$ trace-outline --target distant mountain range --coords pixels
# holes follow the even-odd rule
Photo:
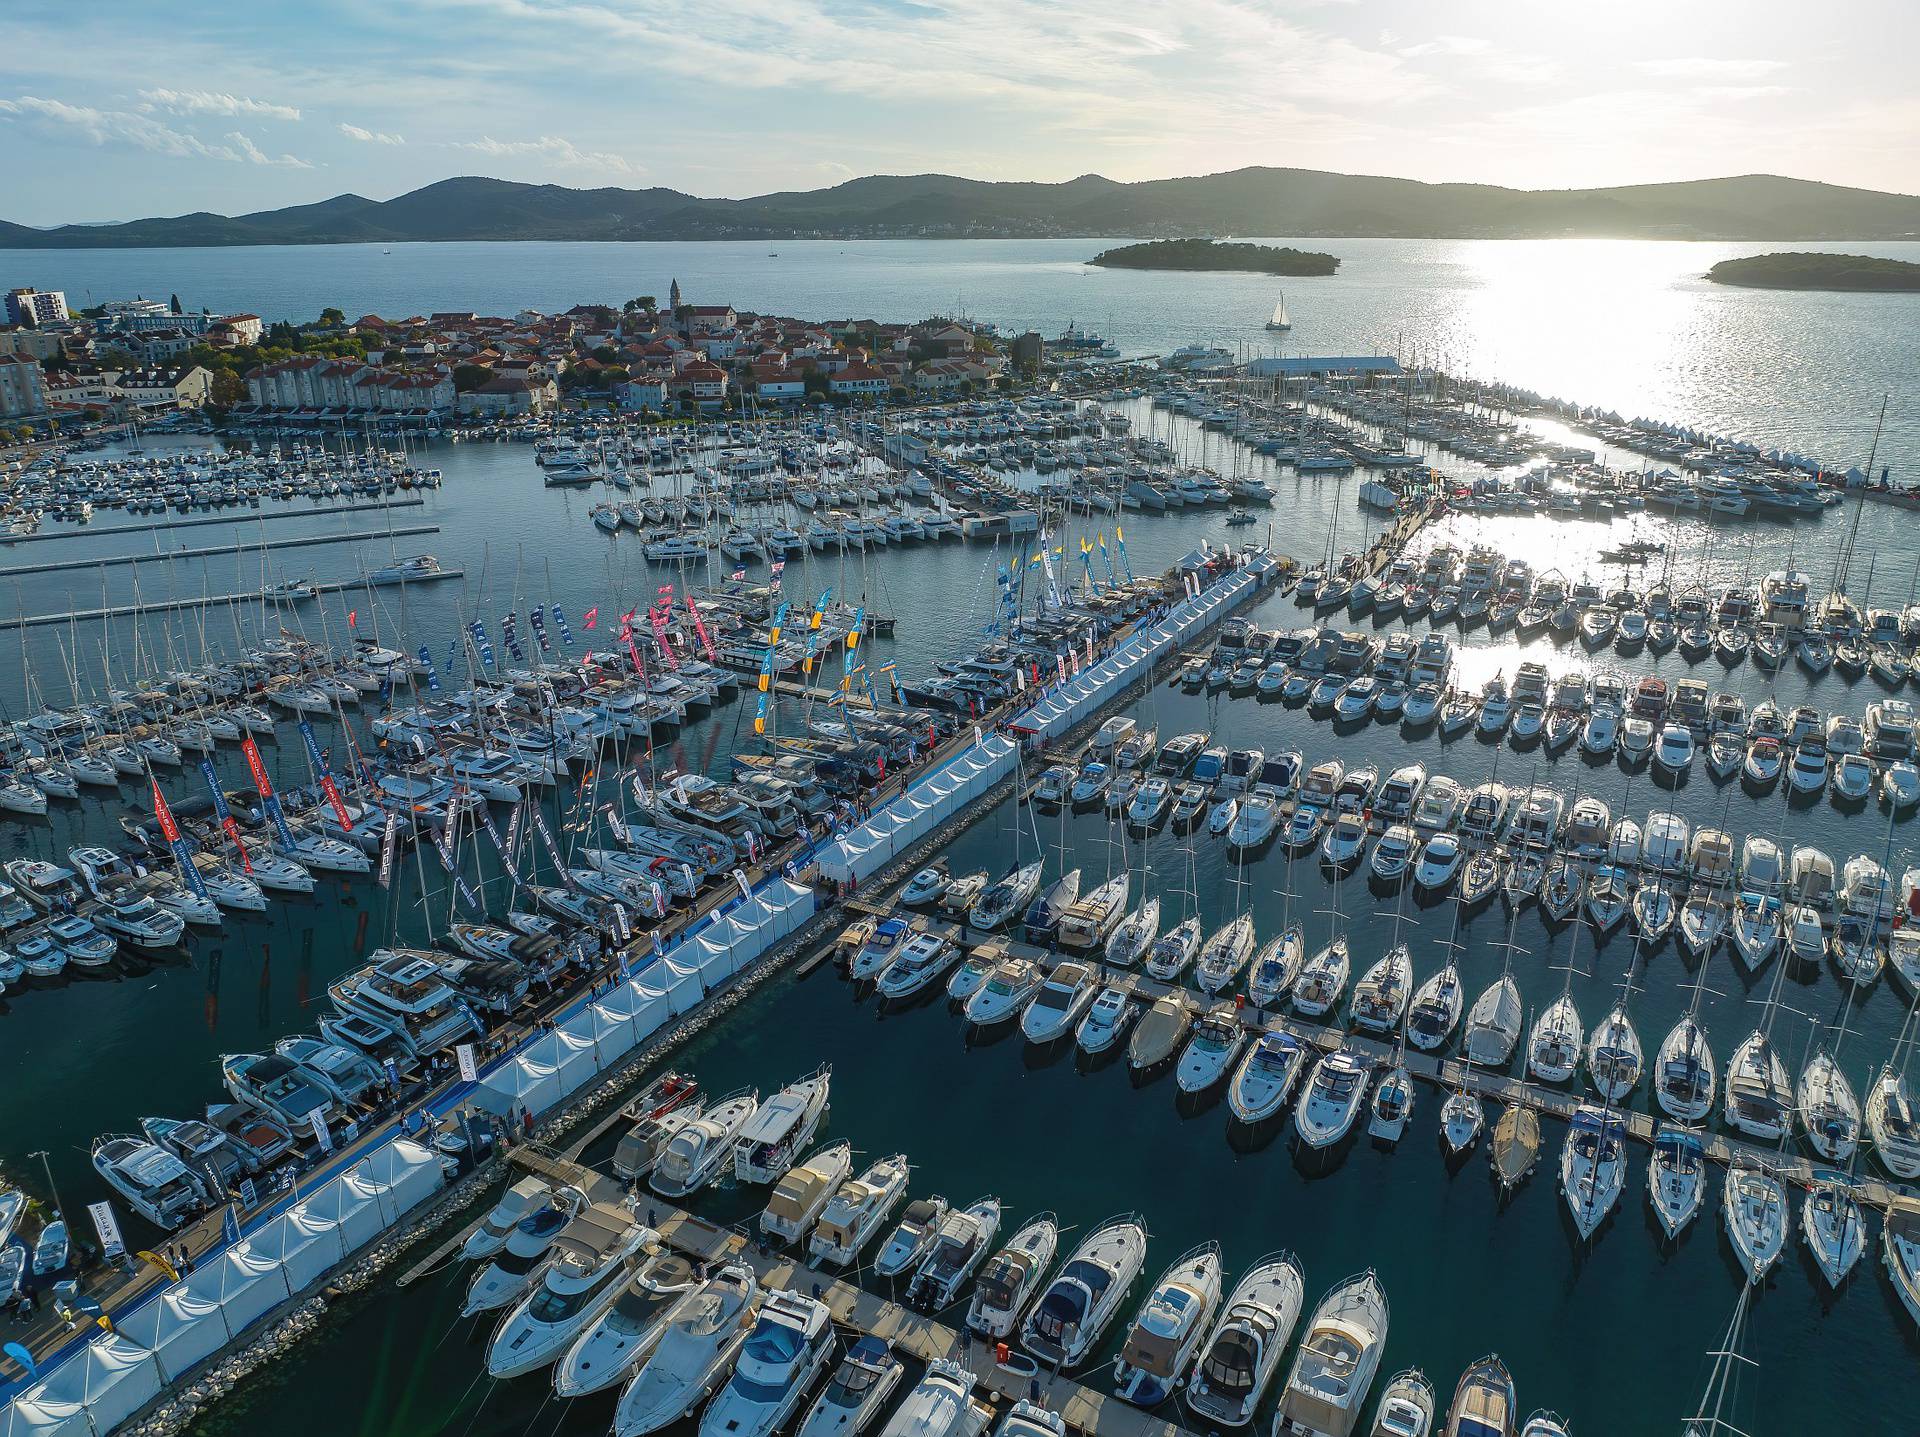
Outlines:
[[[1531,191],[1275,168],[1250,168],[1215,175],[1122,183],[1091,175],[1056,184],[975,181],[940,175],[867,177],[816,191],[775,193],[741,200],[703,199],[666,188],[583,190],[472,177],[453,178],[380,202],[349,193],[313,204],[229,217],[205,212],[115,224],[37,228],[0,221],[0,247],[37,249],[457,241],[582,240],[600,241],[930,237],[1152,237],[1201,235],[1436,238],[1593,236],[1741,240],[1878,240],[1920,238],[1920,198],[1763,175],[1598,189]]]

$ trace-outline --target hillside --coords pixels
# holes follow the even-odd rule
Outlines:
[[[1202,235],[1437,238],[1594,236],[1750,240],[1875,240],[1920,238],[1920,198],[1769,176],[1750,176],[1588,190],[1531,191],[1275,168],[1252,168],[1215,175],[1120,183],[1093,174],[1058,184],[989,182],[939,175],[866,177],[821,190],[777,193],[739,200],[700,198],[669,189],[574,189],[470,177],[452,178],[381,202],[348,193],[313,204],[228,217],[204,212],[116,224],[37,229],[0,222],[0,248],[75,248],[477,240],[628,240],[1019,236],[1150,238]]]

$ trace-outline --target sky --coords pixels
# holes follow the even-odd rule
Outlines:
[[[37,225],[207,211],[234,214],[355,193],[381,199],[459,173],[574,186],[669,187],[708,197],[823,187],[861,174],[943,172],[984,179],[1059,181],[1089,172],[1130,180],[1272,165],[1550,189],[1765,172],[1908,193],[1920,192],[1920,88],[1911,81],[1920,10],[1911,0],[1614,1],[1589,7],[1546,0],[581,0],[251,0],[246,4],[167,6],[116,0],[0,0],[1,218]]]

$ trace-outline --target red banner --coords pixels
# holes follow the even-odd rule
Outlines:
[[[158,784],[156,779],[150,779],[155,815],[160,825],[165,841],[170,845],[180,843],[181,833]]]
[[[257,790],[263,799],[272,795],[272,789],[266,768],[254,738],[249,734],[243,738],[243,753]]]
[[[351,818],[338,789],[332,774],[322,774],[320,780],[324,792],[334,812],[343,833],[351,831],[353,826]]]
[[[223,828],[238,851],[244,872],[250,875],[252,871],[251,862],[236,820],[229,814],[223,821]]]

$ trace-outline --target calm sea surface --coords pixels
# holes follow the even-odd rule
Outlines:
[[[1740,1281],[1714,1207],[1670,1250],[1644,1206],[1645,1150],[1635,1147],[1623,1207],[1589,1247],[1576,1242],[1553,1182],[1557,1124],[1532,1184],[1501,1210],[1479,1155],[1451,1173],[1435,1143],[1438,1103],[1427,1090],[1398,1153],[1356,1144],[1324,1172],[1297,1165],[1284,1142],[1236,1151],[1221,1107],[1182,1114],[1167,1079],[1136,1091],[1120,1069],[1031,1060],[1016,1039],[973,1049],[937,1003],[878,1021],[831,974],[776,982],[678,1058],[717,1091],[748,1081],[768,1091],[826,1059],[835,1065],[834,1131],[864,1153],[911,1152],[917,1191],[1001,1196],[1014,1223],[1045,1207],[1081,1229],[1131,1207],[1150,1220],[1152,1273],[1193,1242],[1217,1237],[1234,1271],[1277,1246],[1301,1255],[1311,1298],[1356,1269],[1378,1267],[1393,1305],[1387,1371],[1418,1363],[1445,1393],[1467,1360],[1496,1348],[1514,1368],[1524,1409],[1551,1405],[1584,1433],[1669,1430],[1698,1394],[1704,1352],[1721,1334]],[[1293,347],[1326,353],[1416,348],[1459,369],[1860,463],[1883,391],[1893,394],[1883,451],[1900,477],[1920,454],[1920,299],[1721,291],[1696,278],[1727,246],[1341,242],[1342,275],[1292,287]],[[1264,343],[1271,281],[1086,271],[1095,242],[776,246],[426,246],[7,255],[11,276],[96,299],[139,291],[269,315],[546,307],[667,290],[800,314],[913,318],[940,307],[1050,332],[1075,319],[1142,353],[1192,341]],[[390,932],[427,936],[417,883],[393,912],[372,885],[323,883],[319,895],[195,940],[182,960],[116,979],[30,990],[0,1003],[0,1168],[41,1192],[34,1150],[48,1148],[66,1206],[104,1195],[86,1160],[92,1136],[198,1108],[218,1092],[216,1058],[312,1025],[327,982]],[[633,536],[604,537],[586,519],[592,494],[546,491],[524,446],[458,444],[431,449],[447,485],[390,522],[440,524],[439,534],[279,552],[263,561],[268,577],[347,578],[394,553],[432,551],[466,578],[405,594],[333,596],[280,620],[243,605],[139,623],[55,625],[0,636],[0,695],[10,712],[146,668],[225,651],[280,623],[339,640],[349,606],[391,643],[444,653],[460,622],[538,603],[615,613],[690,575],[648,567]],[[455,1325],[462,1274],[356,1303],[202,1424],[220,1433],[589,1433],[605,1428],[607,1405],[546,1403],[542,1377],[492,1387],[478,1378],[486,1330]],[[1618,767],[1371,727],[1340,735],[1300,710],[1157,689],[1133,703],[1163,733],[1205,727],[1230,743],[1363,763],[1591,792],[1637,818],[1668,808],[1689,820],[1908,865],[1920,826],[1716,786],[1701,766],[1675,790]],[[1878,1221],[1869,1253],[1839,1296],[1829,1295],[1797,1242],[1754,1308],[1742,1424],[1759,1433],[1908,1430],[1920,1343],[1877,1267]],[[1702,1015],[1719,1065],[1757,1021],[1773,970],[1749,980],[1723,948],[1698,975],[1671,942],[1638,959],[1623,931],[1601,947],[1528,913],[1515,926],[1516,970],[1531,1017],[1568,983],[1590,1028],[1634,967],[1633,1017],[1650,1054],[1703,983]],[[1578,576],[1619,577],[1596,554],[1631,534],[1665,543],[1671,583],[1722,583],[1792,564],[1825,584],[1852,511],[1808,522],[1705,525],[1645,516],[1604,523],[1454,518],[1439,538],[1485,542]],[[909,674],[973,642],[993,591],[994,550],[956,544],[790,565],[789,592],[863,597],[901,620],[888,654]],[[1130,414],[1221,469],[1266,472],[1278,488],[1269,530],[1226,530],[1217,512],[1126,520],[1134,567],[1156,570],[1199,542],[1258,537],[1305,558],[1365,541],[1356,479],[1302,479],[1137,404]],[[1401,920],[1360,874],[1334,885],[1314,861],[1271,854],[1236,873],[1203,833],[1193,845],[1198,907],[1211,923],[1244,900],[1270,935],[1290,910],[1323,942],[1336,901],[1360,954],[1377,954]],[[1859,1086],[1888,1054],[1910,998],[1887,978],[1854,997],[1826,970],[1786,983],[1783,1049],[1795,1069],[1817,1026]],[[239,556],[11,578],[3,602],[24,614],[259,586],[259,551]],[[1004,806],[955,845],[956,867],[1000,864],[1016,841],[1095,875],[1141,860],[1094,816],[1021,822]],[[1878,686],[1685,662],[1676,654],[1611,663],[1859,716]],[[0,856],[57,857],[79,842],[114,839],[132,789],[0,825]],[[1881,604],[1906,604],[1917,572],[1910,517],[1869,504],[1851,588]],[[213,525],[160,536],[163,549],[385,528],[382,514]],[[1460,660],[1469,684],[1537,656],[1555,670],[1595,662],[1577,646],[1488,644],[1483,630]],[[707,769],[741,743],[751,713],[738,703],[683,731],[669,761]],[[153,534],[114,536],[104,521],[85,536],[12,549],[4,565],[155,551]],[[1507,920],[1496,902],[1462,929],[1469,991],[1497,975]],[[1408,902],[1404,918],[1419,977],[1438,966],[1453,914]],[[1177,910],[1188,858],[1178,838],[1148,841],[1153,882]],[[1255,615],[1268,627],[1309,622],[1289,599],[1270,598]],[[291,728],[276,748],[283,781],[308,777]],[[712,1209],[746,1214],[755,1196],[721,1192]]]

